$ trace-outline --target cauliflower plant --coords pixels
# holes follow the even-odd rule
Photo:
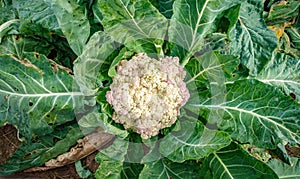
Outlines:
[[[129,61],[121,60],[117,67],[117,75],[114,77],[113,82],[110,86],[111,91],[107,92],[106,96],[107,100],[113,107],[115,111],[112,118],[115,122],[123,124],[126,129],[131,129],[140,134],[142,138],[146,139],[158,134],[159,130],[170,126],[175,123],[180,109],[187,101],[190,95],[186,85],[183,80],[185,77],[186,73],[183,68],[179,65],[179,59],[176,57],[167,57],[157,60],[149,57],[145,54],[139,53],[130,60]]]

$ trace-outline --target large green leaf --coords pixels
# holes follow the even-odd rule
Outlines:
[[[300,104],[296,103],[293,99],[284,95],[281,91],[274,87],[255,80],[240,80],[226,86],[226,91],[211,96],[211,100],[207,99],[197,104],[188,104],[195,107],[204,108],[204,111],[208,109],[216,115],[209,116],[217,119],[208,119],[217,121],[221,130],[227,131],[231,136],[234,139],[241,142],[249,142],[254,145],[261,148],[275,148],[277,144],[282,142],[287,141],[293,144],[300,142],[300,130],[299,132],[300,124]],[[220,104],[212,103],[217,98],[223,98],[225,96],[227,100]]]
[[[273,159],[267,163],[272,169],[276,172],[280,179],[295,179],[300,178],[300,162],[299,158],[298,161],[292,166],[286,164],[278,160],[274,159]]]
[[[69,1],[61,0],[47,0],[51,5],[52,10],[53,10],[58,22],[60,28],[67,39],[71,47],[78,57],[82,52],[90,33],[90,27],[89,22],[81,6],[77,4],[75,0],[67,0]]]
[[[96,157],[96,161],[100,162],[100,165],[95,174],[96,178],[102,179],[103,178],[121,178],[121,173],[123,169],[123,163],[125,160],[125,156],[127,152],[128,145],[129,143],[128,142],[118,138],[117,137],[113,144],[109,147],[99,152],[99,153]]]
[[[189,62],[185,67],[188,73],[188,76],[185,81],[190,92],[190,98],[184,108],[192,112],[200,118],[210,119],[210,123],[216,123],[211,119],[218,120],[218,117],[213,117],[213,115],[219,116],[219,114],[214,114],[214,112],[209,113],[194,107],[188,104],[197,104],[201,101],[205,101],[210,99],[210,97],[223,92],[226,91],[225,82],[232,79],[235,71],[240,61],[235,57],[231,55],[226,55],[220,54],[217,52],[210,51],[202,55],[197,58],[192,58]],[[221,96],[217,98],[212,98],[211,103],[215,104],[219,104],[225,102],[226,100],[225,96]],[[210,93],[204,92],[208,89]],[[201,121],[206,121],[205,119]],[[211,115],[211,117],[208,116]]]
[[[144,168],[140,174],[139,178],[144,179],[149,179],[147,178],[156,179],[161,179],[170,178],[174,179],[193,178],[199,178],[200,164],[194,161],[187,161],[183,163],[175,163],[165,158],[153,162],[145,164]]]
[[[17,9],[18,17],[23,21],[28,21],[28,23],[33,23],[38,24],[42,27],[46,29],[48,29],[60,35],[62,35],[62,33],[59,27],[59,25],[54,13],[54,12],[51,8],[50,4],[43,0],[13,0],[13,7]]]
[[[170,22],[169,35],[169,41],[175,44],[172,50],[172,55],[178,56],[181,58],[183,67],[188,61],[195,52],[199,51],[204,44],[204,38],[210,33],[214,32],[216,26],[215,22],[216,18],[226,10],[236,4],[236,1],[229,1],[223,0],[215,1],[203,0],[205,1],[191,0],[190,1],[184,0],[179,0],[174,2],[173,7],[173,15]]]
[[[78,98],[82,96],[82,93],[78,91],[73,91],[73,77],[69,74],[70,70],[62,67],[47,59],[45,56],[34,53],[25,54],[25,59],[19,59],[12,55],[4,55],[0,56],[0,96],[1,100],[0,105],[0,124],[9,123],[17,126],[21,134],[27,138],[31,138],[32,135],[44,135],[50,133],[55,126],[74,119],[73,111],[74,107],[73,98]]]
[[[193,119],[187,119],[180,123],[181,127],[179,131],[173,131],[168,135],[161,140],[159,151],[160,149],[161,154],[165,156],[171,160],[177,162],[183,162],[192,159],[197,160],[203,158],[216,151],[230,144],[231,140],[228,134],[224,132],[211,130],[206,128],[202,123]]]
[[[237,57],[230,55],[223,55],[216,52],[211,51],[206,53],[202,55],[197,58],[192,58],[189,62],[185,67],[186,70],[189,74],[190,78],[187,78],[186,84],[195,83],[197,87],[204,86],[202,87],[207,86],[211,83],[215,82],[220,84],[225,82],[227,80],[231,79],[233,74],[239,63]]]
[[[228,178],[232,179],[237,178],[250,178],[252,179],[271,178],[273,179],[278,178],[274,171],[269,167],[267,165],[251,156],[244,151],[233,142],[231,145],[217,152],[212,154],[204,160],[201,172],[201,177],[207,178],[222,179]]]
[[[254,75],[260,72],[264,67],[267,62],[268,62],[273,51],[277,45],[277,39],[274,32],[268,29],[265,24],[262,16],[263,8],[263,4],[261,0],[247,0],[247,2],[242,3],[240,9],[239,17],[235,27],[231,30],[230,34],[231,44],[231,49],[232,53],[240,56],[241,62],[249,68],[250,74]]]
[[[280,53],[274,53],[272,56],[271,60],[267,63],[264,69],[255,77],[249,77],[251,78],[255,78],[265,83],[273,85],[283,89],[283,90],[287,95],[291,94],[295,94],[297,101],[300,101],[300,60],[295,58],[292,58],[287,55]]]
[[[59,35],[52,32],[51,30],[44,27],[38,21],[35,23],[32,21],[26,19],[26,18],[21,20],[17,19],[14,19],[6,22],[0,26],[0,54],[12,54],[16,56],[21,59],[25,52],[33,52],[45,55],[59,63],[71,68],[71,65],[67,61],[76,57],[76,56],[72,51],[66,39]]]
[[[111,64],[105,60],[116,50],[118,46],[116,46],[110,36],[109,36],[103,32],[96,32],[90,39],[88,43],[85,47],[83,52],[77,59],[74,63],[74,70],[75,78],[82,92],[87,95],[94,95],[99,88],[103,86],[101,81],[99,78],[100,69],[108,65],[107,72],[110,65]]]
[[[135,50],[139,52],[143,51],[146,52],[154,52],[157,50],[158,54],[162,53],[162,45],[167,29],[168,22],[164,16],[158,12],[158,10],[148,1],[141,1],[119,0],[115,1],[105,0],[98,0],[98,6],[103,16],[102,23],[106,32],[113,37],[114,40],[121,43],[126,44],[126,46]]]

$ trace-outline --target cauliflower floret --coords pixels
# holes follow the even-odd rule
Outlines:
[[[106,96],[107,100],[114,108],[114,113],[112,118],[115,122],[123,124],[126,129],[131,129],[140,134],[142,138],[146,139],[158,134],[159,130],[170,126],[175,123],[181,107],[186,103],[190,96],[189,92],[183,80],[186,74],[183,68],[179,64],[179,59],[176,57],[168,57],[158,60],[149,57],[145,54],[139,53],[130,60],[129,61],[121,60],[117,67],[117,75],[114,77],[113,82],[110,86],[111,91],[107,92]]]

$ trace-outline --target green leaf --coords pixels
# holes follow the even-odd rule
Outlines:
[[[192,159],[197,160],[203,158],[216,151],[230,144],[231,140],[228,134],[224,132],[211,130],[206,128],[201,122],[194,120],[188,119],[181,122],[181,127],[179,131],[173,131],[168,135],[163,138],[160,144],[160,148],[159,149],[161,154],[165,156],[169,159],[175,162],[183,162]]]
[[[68,59],[74,59],[76,55],[72,51],[69,46],[66,40],[61,37],[55,35],[44,38],[40,36],[34,36],[36,35],[43,35],[45,32],[37,28],[36,31],[39,31],[33,36],[29,35],[9,35],[5,36],[0,46],[0,54],[13,55],[20,59],[23,59],[26,52],[33,52],[41,54],[48,56],[53,59],[56,63],[61,64],[67,67],[71,68],[70,64],[66,63]],[[33,24],[31,24],[32,29],[29,29],[31,33],[35,32],[33,30],[36,26]],[[22,34],[24,31],[22,29]],[[22,24],[21,26],[20,28],[22,28]]]
[[[15,14],[13,9],[12,6],[8,6],[2,7],[0,4],[0,12],[1,16],[0,20],[0,24],[2,24],[10,20],[15,19],[16,19],[16,14]],[[1,5],[1,1],[0,3]]]
[[[191,83],[195,83],[196,86],[199,87],[201,86],[206,87],[212,82],[216,82],[220,84],[224,83],[228,79],[232,78],[233,72],[237,67],[239,63],[237,57],[230,55],[223,55],[216,52],[211,51],[204,54],[196,58],[191,59],[187,65],[185,67],[186,71],[190,73],[189,74],[190,78],[187,78],[186,82],[187,84]]]
[[[17,126],[22,136],[26,138],[31,138],[33,134],[40,135],[44,135],[52,132],[52,128],[58,125],[74,119],[73,111],[75,104],[73,103],[73,99],[82,97],[82,93],[73,89],[73,77],[69,74],[70,70],[66,69],[47,59],[45,56],[33,53],[25,54],[25,59],[19,59],[11,55],[4,55],[0,56],[0,102],[0,124],[9,123]]]
[[[0,43],[2,43],[2,39],[5,35],[13,33],[17,33],[16,30],[18,27],[20,23],[21,22],[17,19],[14,19],[10,20],[0,25]],[[1,53],[2,55],[2,52]]]
[[[230,34],[231,44],[231,48],[232,54],[240,55],[240,60],[244,65],[248,67],[251,75],[255,75],[259,73],[264,67],[269,60],[271,55],[273,51],[277,45],[277,39],[275,33],[267,28],[264,22],[262,15],[263,8],[263,4],[261,0],[246,0],[248,1],[241,4],[238,22],[235,27],[231,30]]]
[[[126,45],[129,48],[133,49],[137,52],[156,52],[159,54],[161,54],[163,40],[166,34],[167,28],[168,23],[164,16],[160,14],[156,8],[148,1],[138,1],[122,0],[116,1],[102,0],[98,0],[98,6],[103,16],[103,18],[101,22],[104,27],[104,30],[116,41]]]
[[[121,178],[124,179],[138,179],[139,177],[139,175],[142,169],[143,169],[143,165],[142,165],[139,163],[132,163],[124,162],[123,167],[122,174]]]
[[[169,35],[169,41],[175,44],[170,53],[174,56],[179,56],[182,61],[182,65],[185,66],[193,55],[203,47],[204,43],[204,39],[208,34],[213,32],[216,28],[215,23],[216,18],[226,10],[237,3],[234,1],[228,1],[224,0],[216,1],[211,1],[207,0],[203,1],[193,0],[188,1],[184,0],[179,0],[174,2],[173,7],[174,14],[173,15],[170,22]]]
[[[293,21],[293,19],[297,17],[299,13],[300,3],[299,1],[289,0],[288,4],[285,0],[285,2],[275,4],[272,6],[267,18],[266,19],[266,23],[271,24],[284,24],[282,23]]]
[[[77,173],[80,177],[84,179],[87,178],[92,175],[91,171],[88,170],[83,167],[81,162],[80,160],[76,162],[75,163],[75,168]]]
[[[292,166],[286,164],[275,159],[271,159],[267,164],[276,172],[280,179],[282,178],[287,179],[295,179],[300,178],[300,160],[298,159],[297,163]]]
[[[46,0],[52,2],[51,5],[52,10],[53,10],[58,22],[60,28],[67,39],[71,47],[75,53],[79,56],[82,52],[90,33],[89,31],[90,27],[89,22],[82,8],[74,1],[76,0],[67,0],[69,1],[61,0]]]
[[[117,57],[115,58],[114,59],[111,64],[109,68],[108,74],[110,77],[114,77],[117,73],[116,68],[117,64],[122,60],[124,60],[128,59],[134,55],[135,54],[131,51],[130,51],[125,47],[126,48],[122,48],[122,49],[119,53]]]
[[[18,35],[9,35],[4,38],[2,43],[0,45],[0,52],[3,56],[4,54],[9,55],[13,55],[20,59],[22,59],[24,57],[24,53],[29,52],[35,52],[41,54],[48,55],[50,52],[54,47],[48,43],[42,42],[30,37],[26,37]]]
[[[82,129],[102,127],[103,128],[105,132],[116,135],[123,139],[127,137],[128,136],[128,132],[125,130],[120,129],[112,124],[114,122],[110,119],[109,119],[107,115],[103,113],[100,113],[96,111],[92,112],[90,112],[90,113],[82,117],[78,122],[79,126],[83,128]]]
[[[267,63],[264,69],[255,77],[248,77],[250,78],[254,78],[259,80],[265,83],[281,88],[287,95],[294,94],[295,94],[297,102],[298,101],[300,101],[300,60],[281,53],[273,53],[271,60]]]
[[[233,139],[245,143],[247,142],[261,148],[275,148],[277,144],[286,141],[290,142],[292,144],[299,143],[300,139],[300,123],[299,119],[300,115],[300,104],[296,103],[293,99],[284,95],[281,91],[274,87],[265,84],[256,80],[240,80],[226,86],[226,91],[211,96],[211,100],[207,99],[197,104],[190,104],[191,106],[198,107],[205,110],[209,109],[210,111],[215,113],[217,115],[210,115],[216,119],[208,119],[217,121],[220,129],[229,133]],[[227,101],[217,104],[211,101],[216,101],[215,98],[224,98],[225,95]]]
[[[145,166],[141,173],[139,177],[142,179],[149,179],[147,178],[156,179],[161,179],[170,178],[174,179],[191,178],[199,178],[200,164],[194,161],[187,161],[183,163],[175,163],[165,158],[149,163],[145,164]]]
[[[286,29],[286,30],[291,40],[292,46],[293,48],[300,49],[300,27],[293,27]]]
[[[59,27],[59,25],[55,15],[53,9],[51,9],[51,5],[46,1],[42,0],[13,0],[13,7],[16,8],[18,15],[19,19],[23,21],[27,21],[32,24],[34,23],[39,25],[44,28],[54,32],[57,34],[62,35],[62,33]]]
[[[87,95],[91,95],[95,94],[98,89],[102,86],[102,82],[98,78],[100,69],[106,64],[111,65],[106,60],[113,52],[119,46],[116,46],[110,36],[109,36],[103,32],[97,32],[91,37],[83,52],[77,59],[74,63],[74,72],[75,78],[82,92]]]
[[[173,6],[174,0],[150,0],[151,4],[152,4],[158,9],[160,13],[164,15],[166,18],[170,19],[173,14]]]
[[[128,142],[118,138],[117,137],[113,144],[109,147],[99,152],[96,157],[96,161],[100,162],[100,165],[95,174],[95,177],[100,179],[103,178],[121,178],[121,174],[123,167],[123,163],[125,160],[125,156],[127,152],[128,145],[129,143]]]
[[[274,171],[272,169],[262,162],[249,155],[234,143],[231,144],[231,145],[211,155],[204,160],[201,172],[201,176],[205,178],[214,178],[218,179],[229,178],[233,179],[236,178],[258,178],[256,179],[265,178],[278,178]]]

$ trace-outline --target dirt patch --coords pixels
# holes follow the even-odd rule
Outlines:
[[[287,144],[286,148],[288,155],[299,158],[300,160],[300,146],[298,143],[298,147],[292,146],[288,146]]]
[[[0,127],[0,165],[6,162],[8,158],[12,155],[19,146],[20,144],[20,142],[17,137],[17,129],[12,125],[7,125]]]

